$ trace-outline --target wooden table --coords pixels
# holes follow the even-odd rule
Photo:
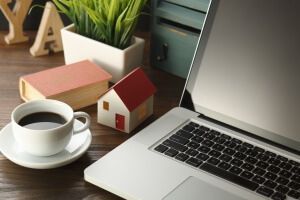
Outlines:
[[[161,71],[154,69],[149,66],[149,46],[148,33],[140,33],[139,36],[146,38],[146,44],[143,68],[157,87],[158,90],[154,98],[154,115],[147,120],[132,133],[130,134],[121,133],[115,130],[96,123],[96,117],[97,109],[95,105],[82,109],[80,109],[90,114],[92,118],[91,131],[93,135],[92,144],[86,153],[79,159],[75,162],[66,166],[55,169],[45,170],[38,170],[25,168],[17,165],[8,160],[0,153],[0,199],[101,199],[110,200],[120,198],[106,191],[84,181],[83,176],[83,170],[88,166],[103,156],[117,146],[129,138],[135,133],[177,105],[184,85],[184,80]],[[30,42],[16,45],[5,45],[3,37],[5,33],[0,32],[0,129],[10,122],[10,115],[14,107],[23,102],[19,97],[18,88],[18,80],[20,76],[57,66],[64,65],[63,53],[47,56],[35,58],[30,55],[29,49],[33,42],[32,39],[35,33],[28,33],[31,38]]]

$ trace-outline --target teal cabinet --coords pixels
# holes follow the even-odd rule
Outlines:
[[[152,3],[151,49],[151,65],[158,68],[178,76],[185,78],[187,76],[201,30],[206,14],[210,0],[153,0]]]

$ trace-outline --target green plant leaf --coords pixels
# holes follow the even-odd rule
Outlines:
[[[121,49],[127,48],[130,44],[132,36],[134,32],[138,19],[142,12],[142,10],[148,0],[53,0],[53,3],[57,6],[58,10],[66,15],[74,24],[76,32],[87,37],[103,42]]]

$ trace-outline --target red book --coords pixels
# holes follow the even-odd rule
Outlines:
[[[95,64],[87,60],[50,69],[27,75],[20,77],[19,87],[21,98],[26,101],[40,99],[54,99],[62,101],[70,105],[74,109],[78,109],[90,105],[95,104],[100,96],[108,89],[108,82],[111,78],[111,75]]]

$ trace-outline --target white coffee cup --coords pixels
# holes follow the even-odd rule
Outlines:
[[[27,102],[20,105],[16,107],[13,111],[11,115],[11,122],[12,126],[13,134],[18,145],[20,145],[23,150],[33,155],[40,156],[50,156],[56,154],[60,152],[67,146],[71,139],[73,135],[84,131],[89,128],[90,122],[90,117],[87,113],[83,112],[74,112],[72,108],[68,105],[60,101],[54,100],[44,99],[46,100],[36,100]],[[55,113],[63,117],[66,121],[65,123],[57,127],[50,129],[37,130],[24,127],[18,124],[20,120],[24,117],[34,113],[38,113],[41,112],[46,112]],[[74,118],[85,118],[85,124],[81,127],[75,130],[74,129]]]

